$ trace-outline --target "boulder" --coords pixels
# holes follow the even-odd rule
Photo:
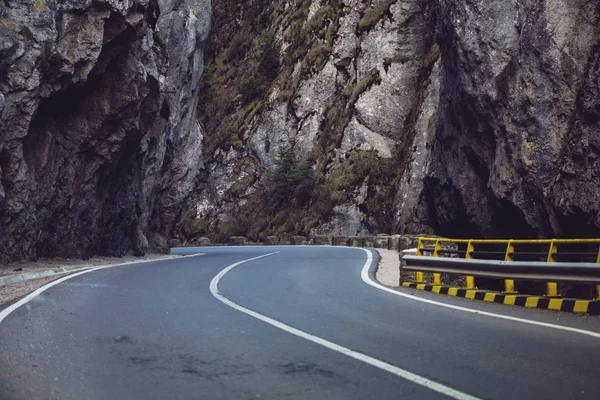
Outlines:
[[[307,241],[307,237],[303,236],[292,236],[291,240],[291,244],[294,245],[304,245],[308,243]]]
[[[312,239],[312,244],[315,245],[330,245],[330,241],[328,236],[314,236]]]
[[[247,244],[247,238],[243,236],[233,236],[235,237],[230,237],[228,243],[229,245],[242,246]]]

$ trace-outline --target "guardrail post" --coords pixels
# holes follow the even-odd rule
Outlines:
[[[546,285],[546,292],[545,297],[560,297],[558,293],[558,287],[556,282],[547,282]]]
[[[424,247],[424,242],[423,238],[419,238],[418,244],[417,247],[417,256],[423,256],[423,252],[422,250]],[[415,283],[424,283],[424,276],[423,272],[421,272],[417,271],[416,273],[415,271]]]
[[[415,272],[415,283],[425,283],[424,280],[424,273],[422,272],[417,272],[419,271]]]
[[[417,256],[423,256],[423,254],[422,250],[424,246],[424,243],[423,238],[419,238],[419,240],[417,246]]]
[[[476,289],[474,276],[466,276],[465,279],[465,284],[467,289]],[[474,245],[472,241],[469,241],[467,247],[465,257],[467,259],[472,259],[471,254],[474,250]]]
[[[515,284],[513,279],[506,279],[504,280],[505,288],[504,293],[509,294],[513,294],[517,293],[515,289]],[[505,256],[505,261],[509,262],[513,261],[514,247],[514,246],[511,240],[509,240],[507,244],[507,246]]]
[[[466,276],[465,280],[466,288],[467,289],[476,289],[475,283],[474,276]]]
[[[545,297],[560,297],[558,291],[558,287],[556,282],[546,282],[546,292]],[[556,262],[555,254],[557,251],[557,244],[555,240],[552,240],[550,244],[547,258],[547,262]]]
[[[600,300],[600,284],[597,284],[596,287],[596,300]],[[596,263],[600,263],[600,244],[599,247]]]
[[[441,250],[441,244],[440,240],[436,240],[433,256],[436,257],[440,257],[439,250]],[[441,285],[441,274],[439,273],[433,273],[433,280],[432,284],[435,285]]]
[[[433,256],[436,257],[440,257],[439,252],[439,251],[441,248],[441,244],[440,240],[436,240],[434,248]]]

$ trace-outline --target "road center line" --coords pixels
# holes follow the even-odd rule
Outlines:
[[[444,303],[419,297],[388,288],[379,283],[371,278],[369,271],[371,263],[372,255],[371,251],[366,249],[360,249],[367,253],[367,260],[361,272],[361,279],[367,284],[376,288],[393,294],[399,296],[413,300],[438,306],[475,314],[513,321],[523,323],[576,333],[596,338],[600,338],[600,333],[581,329],[541,322],[484,311]]]
[[[275,252],[244,260],[233,264],[220,271],[210,282],[210,290],[213,296],[223,303],[243,313],[260,320],[284,331],[312,342],[390,373],[424,387],[452,398],[462,400],[480,400],[478,398],[449,387],[426,378],[364,354],[347,348],[295,328],[251,310],[244,307],[226,298],[219,292],[218,285],[221,278],[234,268],[242,264],[270,256],[279,253]],[[373,258],[371,253],[367,251],[368,257],[366,265],[368,269]]]

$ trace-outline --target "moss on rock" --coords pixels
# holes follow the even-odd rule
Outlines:
[[[358,30],[360,33],[368,31],[375,27],[375,25],[383,19],[385,15],[389,13],[390,6],[397,2],[397,0],[383,0],[374,6],[367,9],[360,20],[358,26]]]

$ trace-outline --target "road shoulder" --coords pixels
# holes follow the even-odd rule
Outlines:
[[[84,263],[83,260],[71,259],[49,260],[45,260],[37,262],[17,263],[0,268],[0,301],[0,305],[5,305],[55,280],[73,273],[105,265],[120,264],[130,262],[169,259],[177,256],[164,255],[160,254],[151,254],[143,257],[98,257],[91,259]]]
[[[399,287],[400,271],[400,264],[398,251],[377,248],[373,249],[379,253],[380,257],[376,272],[376,279],[382,284],[389,287]]]

